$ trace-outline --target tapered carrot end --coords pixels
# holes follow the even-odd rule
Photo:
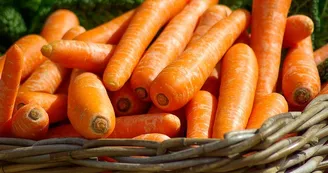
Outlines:
[[[49,58],[52,52],[52,47],[49,43],[48,45],[44,45],[41,49],[41,51],[44,56]]]
[[[297,104],[302,105],[310,101],[311,97],[311,91],[309,89],[305,88],[299,88],[295,90],[294,95],[294,100]]]
[[[111,127],[108,126],[110,126],[108,120],[102,117],[97,117],[93,120],[92,125],[92,129],[95,133],[102,134],[106,134]]]
[[[121,112],[127,112],[131,107],[131,101],[127,98],[122,98],[118,100],[117,105],[117,109]]]

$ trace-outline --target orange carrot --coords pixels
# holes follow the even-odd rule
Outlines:
[[[314,58],[316,65],[318,65],[323,62],[327,59],[328,59],[328,42],[327,44],[314,51]]]
[[[181,56],[168,66],[159,74],[150,87],[150,96],[154,104],[163,110],[170,111],[176,110],[184,106],[201,88],[221,58],[237,38],[247,27],[250,21],[250,15],[248,11],[239,9],[234,11],[231,15],[224,19],[223,19],[215,25],[201,38],[184,51]]]
[[[288,112],[288,104],[285,98],[280,94],[276,93],[273,93],[262,97],[261,98],[254,106],[246,128],[249,129],[256,129],[261,127],[264,121],[265,121],[269,118],[278,114]]]
[[[145,0],[138,9],[134,16],[133,16],[129,25],[118,44],[113,56],[109,61],[103,76],[103,80],[104,84],[108,90],[112,91],[116,91],[120,89],[127,82],[145,50],[148,46],[159,30],[162,26],[184,8],[188,0]]]
[[[130,82],[133,89],[139,98],[146,101],[151,101],[149,95],[149,89],[152,82],[163,69],[177,58],[183,51],[187,45],[193,34],[193,32],[200,17],[205,11],[214,1],[208,0],[198,1],[200,0],[191,0],[191,2],[178,14],[172,19],[149,49],[147,50],[132,74]]]
[[[82,26],[77,26],[73,27],[64,34],[62,38],[64,40],[69,40],[73,39],[79,35],[85,32],[86,31],[84,27]]]
[[[220,88],[220,95],[218,99],[218,105],[214,123],[213,127],[213,131],[212,138],[223,138],[224,134],[231,131],[237,130],[241,130],[245,129],[252,110],[258,76],[258,67],[256,57],[252,49],[247,45],[242,43],[238,43],[231,47],[227,52],[223,60],[221,68],[222,72],[222,80]]]
[[[42,107],[47,113],[49,117],[49,122],[52,123],[58,122],[67,119],[67,96],[62,94],[55,94],[57,95],[39,92],[25,92],[23,93],[19,93],[16,99],[14,112],[18,111],[22,106],[33,103],[38,105]]]
[[[206,91],[201,90],[196,94],[190,102],[186,105],[187,125],[187,133],[186,137],[189,138],[211,138],[213,125],[217,108],[217,100],[215,96],[210,93]]]
[[[100,43],[117,44],[124,33],[130,22],[136,10],[134,9],[133,9],[119,16],[108,22],[98,26],[83,33],[74,38],[74,40],[77,40],[89,42]]]
[[[326,84],[322,86],[321,90],[318,95],[327,94],[328,94],[328,83],[324,83]]]
[[[73,27],[77,26],[79,25],[79,21],[77,16],[72,12],[66,9],[59,9],[54,12],[49,16],[48,17],[43,27],[41,32],[41,36],[45,38],[49,43],[58,40],[62,39],[62,38],[67,31]]]
[[[170,137],[166,135],[158,133],[148,133],[150,134],[145,134],[134,137],[133,139],[145,140],[149,141],[162,142],[166,140],[170,139]]]
[[[142,114],[146,113],[150,106],[150,103],[139,100],[138,98],[133,91],[128,83],[126,83],[120,90],[113,92],[111,96],[110,95],[110,99],[113,104],[114,109],[117,116],[129,115],[133,115]]]
[[[2,72],[4,67],[5,59],[5,55],[2,55],[0,58],[0,78],[1,80]]]
[[[6,54],[6,58],[0,83],[0,135],[1,135],[7,131],[9,129],[4,129],[6,123],[11,119],[18,90],[21,78],[23,67],[24,56],[23,53],[21,49],[18,45],[14,44],[7,52]]]
[[[311,35],[314,29],[314,24],[311,18],[307,16],[303,15],[292,15],[287,18],[285,31],[283,41],[283,46],[286,47],[295,46],[297,43]]]
[[[178,117],[172,114],[166,113],[161,113],[157,114],[149,114],[135,115],[118,117],[116,120],[116,124],[115,128],[113,132],[109,137],[110,138],[132,138],[137,136],[140,135],[148,133],[159,133],[164,134],[170,137],[175,137],[178,133],[180,129],[180,122]]]
[[[277,82],[280,65],[281,53],[284,33],[286,24],[287,16],[291,4],[291,0],[253,0],[252,11],[251,39],[250,45],[254,51],[257,58],[259,69],[259,76],[257,84],[256,94],[255,99],[257,100],[260,96],[265,95],[272,93]]]
[[[243,43],[249,45],[250,43],[250,36],[248,32],[246,31],[244,31],[237,39],[235,42],[235,44],[239,43]]]
[[[219,62],[215,67],[211,74],[210,75],[205,82],[201,89],[209,92],[215,96],[217,97],[219,95],[220,85],[220,70],[221,62]]]
[[[111,134],[115,127],[115,115],[113,107],[109,98],[108,97],[107,92],[100,79],[94,73],[85,72],[76,76],[72,81],[69,87],[68,98],[68,117],[75,130],[80,133],[84,137],[90,139],[97,138],[106,137]]]
[[[16,137],[20,138],[35,139],[35,140],[43,138],[46,134],[48,130],[49,124],[49,119],[47,114],[45,110],[41,107],[35,104],[29,104],[24,106],[15,113],[12,120],[12,126],[11,130],[13,135]]]
[[[58,138],[75,137],[82,137],[73,127],[71,124],[64,124],[53,128],[49,128],[46,138]]]
[[[101,72],[105,69],[106,65],[113,53],[114,46],[107,44],[102,44],[87,42],[72,40],[62,40],[60,41],[56,41],[42,47],[41,51],[43,55],[50,59],[52,61],[59,64],[64,67],[69,68],[77,68],[82,69],[88,71],[97,72]]]
[[[282,87],[283,93],[288,103],[294,106],[304,106],[308,103],[319,93],[321,85],[318,70],[314,61],[313,54],[312,41],[310,36],[300,42],[299,42],[297,46],[290,48],[286,57],[283,64],[282,79]]]

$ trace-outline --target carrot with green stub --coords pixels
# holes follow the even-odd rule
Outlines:
[[[124,33],[130,22],[136,10],[134,9],[133,9],[115,18],[108,22],[98,26],[83,33],[75,37],[74,40],[86,41],[89,42],[100,43],[117,44]]]
[[[144,52],[161,27],[169,21],[173,17],[181,11],[186,4],[188,0],[145,0],[138,8],[135,14],[132,18],[130,23],[122,37],[119,42],[117,46],[113,56],[109,61],[103,76],[103,80],[104,84],[108,90],[112,91],[116,91],[120,89],[127,82],[131,75],[134,69],[138,63]]]
[[[45,110],[41,107],[35,104],[29,104],[24,106],[15,113],[12,119],[12,122],[11,131],[14,136],[19,138],[32,139],[36,140],[44,138],[48,130],[49,124],[49,119],[47,114]]]
[[[69,87],[68,98],[68,117],[75,130],[80,133],[84,137],[90,139],[101,138],[106,137],[112,133],[115,127],[115,115],[113,107],[109,98],[106,90],[98,76],[92,73],[88,72],[84,72],[79,74],[73,78],[71,82]]]
[[[60,138],[77,137],[82,137],[74,128],[71,124],[65,124],[55,127],[51,128],[50,127],[46,136],[46,138]]]
[[[166,140],[170,139],[170,137],[166,135],[158,133],[148,133],[150,134],[145,134],[134,137],[133,139],[144,140],[149,141],[162,142]]]
[[[72,27],[79,26],[79,22],[78,18],[72,11],[65,9],[59,9],[54,12],[48,16],[43,27],[40,35],[46,39],[49,43],[58,40],[62,39],[62,38],[66,32],[72,28]]]
[[[279,69],[280,67],[281,53],[288,12],[291,4],[291,0],[253,0],[252,11],[251,39],[250,45],[254,51],[258,61],[259,69],[259,76],[257,84],[256,95],[256,99],[260,98],[261,96],[269,94],[273,92],[278,78]]]
[[[192,98],[201,88],[217,64],[225,53],[242,32],[246,29],[250,21],[250,12],[240,9],[232,12],[228,17],[223,19],[216,24],[201,38],[184,51],[181,56],[164,69],[163,70],[152,83],[150,89],[150,95],[153,102],[156,106],[164,110],[169,111],[177,110],[187,104]]]
[[[215,67],[210,75],[205,82],[201,89],[209,92],[215,96],[217,97],[219,95],[220,85],[220,81],[221,77],[220,76],[221,62],[218,62],[218,63]]]
[[[116,124],[115,128],[113,132],[108,138],[131,138],[135,137],[139,135],[150,133],[159,133],[164,134],[170,137],[175,137],[178,133],[180,129],[180,121],[178,117],[172,114],[166,113],[159,113],[157,114],[146,114],[138,115],[124,116],[116,118]]]
[[[255,96],[256,85],[258,77],[258,66],[255,54],[251,48],[247,45],[242,43],[238,43],[231,47],[227,52],[222,61],[221,71],[223,75],[221,80],[220,93],[218,100],[217,110],[214,123],[213,128],[212,138],[223,138],[225,133],[232,131],[245,129],[252,110]]]
[[[328,42],[327,44],[314,51],[314,59],[318,69],[320,77],[322,82],[328,81],[328,69],[327,71],[328,63]]]
[[[296,106],[304,106],[312,100],[320,91],[321,86],[319,74],[313,56],[312,41],[310,36],[298,43],[297,46],[290,48],[285,59],[283,64],[282,77],[282,90],[285,97],[289,104]]]
[[[73,39],[79,35],[85,32],[87,30],[82,26],[77,26],[73,27],[66,32],[63,36],[62,39],[65,40],[69,40]]]
[[[52,61],[64,67],[69,68],[77,68],[82,69],[88,71],[100,73],[104,71],[106,64],[109,60],[113,54],[114,46],[109,44],[101,44],[81,41],[71,40],[62,40],[58,41],[55,41],[49,44],[42,47],[41,51],[43,55]]]
[[[189,138],[211,138],[213,125],[217,108],[217,98],[209,92],[200,90],[197,94],[196,94],[190,102],[186,105],[187,127],[187,133],[186,137]]]

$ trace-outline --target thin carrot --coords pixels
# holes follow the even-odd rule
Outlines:
[[[235,42],[235,44],[238,43],[243,43],[249,45],[250,43],[250,37],[249,33],[245,30],[237,39]]]
[[[14,112],[18,111],[22,106],[33,103],[38,105],[42,107],[47,113],[49,117],[49,122],[52,123],[58,122],[67,119],[67,96],[62,94],[55,94],[57,95],[39,92],[25,92],[23,93],[19,93],[16,99]]]
[[[105,68],[107,63],[113,54],[114,46],[107,44],[101,44],[81,41],[71,40],[59,40],[61,41],[56,41],[42,47],[41,51],[44,56],[48,58],[52,61],[59,64],[64,67],[69,68],[77,68],[82,69],[87,71],[98,72],[103,72]]]
[[[287,15],[291,4],[291,0],[253,0],[252,11],[251,39],[251,47],[254,51],[258,61],[259,69],[259,78],[257,83],[256,96],[255,98],[256,100],[263,95],[266,95],[272,93],[277,82],[280,65],[281,53],[284,33],[286,25]]]
[[[130,83],[126,83],[120,90],[116,91],[111,94],[110,99],[113,105],[115,112],[117,116],[129,115],[133,115],[142,114],[146,113],[150,106],[150,102],[145,102],[139,99],[135,94],[129,84]]]
[[[62,39],[62,38],[67,31],[73,27],[74,27],[79,25],[79,21],[77,16],[71,11],[66,9],[59,9],[54,12],[47,18],[40,35],[46,39],[49,43],[58,40]]]
[[[85,72],[76,76],[72,81],[69,87],[68,98],[68,117],[71,123],[76,130],[78,132],[84,137],[90,139],[97,138],[106,137],[112,133],[115,127],[115,115],[113,107],[109,98],[108,97],[107,92],[100,79],[94,73]]]
[[[294,46],[299,42],[304,39],[311,35],[314,30],[314,24],[311,18],[307,16],[299,14],[300,15],[293,15],[288,17],[286,22],[286,26],[283,41],[283,47],[287,47]]]
[[[220,95],[218,99],[218,105],[214,123],[213,127],[213,131],[212,138],[223,138],[224,134],[231,131],[238,130],[242,130],[246,128],[247,123],[252,111],[253,103],[255,96],[256,85],[258,77],[258,67],[256,57],[252,49],[247,45],[242,43],[238,43],[231,47],[227,52],[223,60],[221,68],[222,72],[222,80],[220,88]]]
[[[328,81],[328,70],[327,69],[328,65],[328,44],[325,45],[314,51],[314,59],[318,69],[321,80],[322,81]]]
[[[79,35],[85,32],[87,30],[82,26],[76,26],[74,27],[73,27],[64,34],[62,38],[64,40],[69,40],[73,39]]]
[[[290,48],[286,57],[283,64],[282,79],[282,87],[283,93],[288,103],[294,106],[304,106],[308,103],[319,93],[321,85],[318,70],[314,61],[313,54],[312,41],[310,36],[300,42],[299,42],[297,46]]]
[[[265,121],[269,118],[278,114],[288,112],[288,104],[285,98],[280,94],[276,93],[271,93],[273,94],[266,95],[262,97],[261,98],[254,106],[246,128],[249,129],[256,129],[261,127],[264,121]]]
[[[134,9],[133,9],[119,16],[108,22],[98,26],[83,33],[74,38],[74,40],[86,41],[89,42],[100,43],[117,44],[124,33],[130,22],[136,10]]]
[[[6,58],[2,75],[0,82],[0,135],[2,135],[7,129],[2,128],[5,127],[7,122],[11,119],[17,94],[21,78],[23,67],[24,56],[22,50],[18,45],[14,44],[7,52],[6,54]]]
[[[193,34],[193,32],[197,24],[198,20],[206,10],[215,1],[209,0],[205,0],[201,1],[197,0],[191,0],[191,2],[178,14],[173,18],[161,33],[154,43],[150,47],[145,53],[136,67],[132,75],[130,80],[132,88],[140,99],[147,101],[151,101],[149,95],[149,89],[152,82],[163,69],[177,58],[183,51],[187,45]]]
[[[43,138],[46,134],[48,130],[49,124],[49,119],[47,114],[45,110],[41,107],[35,104],[29,104],[24,106],[15,113],[12,120],[12,127],[11,129],[12,133],[15,137],[22,138],[33,139],[37,140]]]
[[[149,114],[135,115],[118,117],[116,120],[116,126],[113,132],[109,137],[110,138],[132,138],[137,136],[140,135],[148,133],[159,133],[164,134],[170,137],[175,137],[178,133],[180,129],[180,122],[178,117],[172,114],[166,113],[160,113],[158,114]]]
[[[158,133],[147,133],[149,134],[145,134],[134,137],[133,139],[136,139],[149,141],[162,142],[166,140],[170,139],[170,137],[166,135]]]
[[[49,128],[48,132],[46,136],[46,138],[58,138],[75,137],[82,137],[82,135],[81,135],[75,130],[71,124],[64,124],[53,128]]]
[[[142,55],[156,34],[162,26],[184,8],[188,0],[145,0],[138,8],[129,25],[117,46],[113,56],[109,61],[103,76],[103,80],[104,84],[108,90],[112,91],[116,91],[120,89],[127,82],[140,59]]]
[[[220,72],[221,62],[218,62],[214,69],[210,75],[205,82],[201,89],[209,92],[215,96],[217,97],[219,95],[220,85]]]
[[[1,80],[2,72],[4,67],[5,59],[5,55],[2,55],[0,58],[0,78]]]
[[[217,100],[215,96],[210,93],[206,91],[201,90],[196,94],[190,102],[186,105],[187,125],[187,133],[186,137],[189,138],[211,138],[213,125],[217,108]]]
[[[237,38],[247,27],[250,21],[250,15],[248,11],[240,9],[234,11],[227,18],[223,19],[216,24],[201,38],[184,51],[181,56],[163,70],[157,77],[152,84],[150,90],[150,95],[153,102],[156,106],[164,110],[169,111],[177,110],[185,105],[201,88],[221,58]]]

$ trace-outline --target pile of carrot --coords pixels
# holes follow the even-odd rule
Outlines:
[[[321,84],[317,66],[328,58],[328,45],[313,51],[311,38],[314,28],[312,19],[302,14],[287,16],[292,0],[253,0],[252,12],[242,9],[231,10],[229,7],[219,4],[218,0],[145,0],[140,6],[97,27],[87,30],[81,26],[75,14],[69,10],[59,9],[48,17],[40,34],[26,35],[13,44],[0,59],[0,137],[15,137],[39,140],[47,138],[82,137],[89,139],[110,138],[130,138],[156,141],[160,142],[173,137],[202,138],[224,138],[225,133],[238,130],[260,128],[264,121],[275,115],[293,110],[303,110],[310,101],[319,95],[328,93],[328,84]],[[281,52],[284,48],[288,52],[283,61]]]

